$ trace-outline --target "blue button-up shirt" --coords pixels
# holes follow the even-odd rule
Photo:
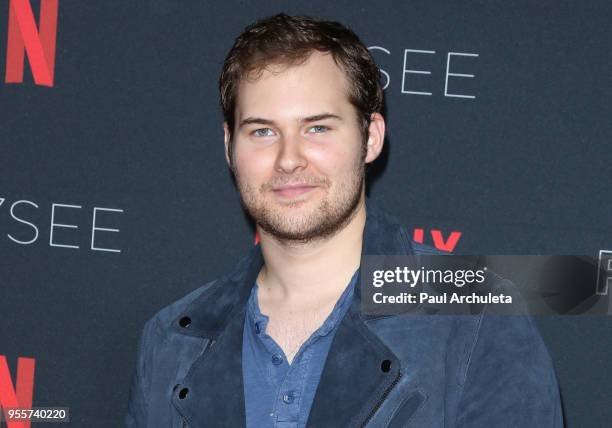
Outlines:
[[[359,271],[358,269],[335,305],[331,313],[319,328],[303,343],[290,365],[287,361],[282,348],[265,332],[269,318],[260,311],[257,299],[257,283],[252,289],[247,305],[243,338],[242,361],[247,427],[268,428],[296,428],[305,426],[325,362],[337,327],[350,306]]]

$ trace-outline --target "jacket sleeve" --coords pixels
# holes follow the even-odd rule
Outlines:
[[[145,325],[140,337],[137,355],[136,366],[132,376],[128,405],[128,410],[125,419],[125,424],[126,428],[142,428],[147,426],[147,411],[148,383],[150,379],[148,375],[149,367],[149,361],[152,355],[151,345],[156,323],[156,319],[151,319]]]
[[[463,388],[457,411],[457,427],[517,427],[560,428],[564,426],[559,388],[552,361],[533,319],[528,315],[491,315],[485,314],[481,317],[477,333],[465,368]]]

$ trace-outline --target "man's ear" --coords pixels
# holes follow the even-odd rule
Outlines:
[[[231,164],[228,153],[230,141],[230,134],[229,127],[226,121],[223,123],[224,135],[225,155],[227,163],[231,170]]]
[[[367,143],[367,152],[365,160],[365,163],[373,162],[380,154],[383,148],[385,133],[385,122],[383,116],[379,113],[373,113],[371,116],[371,121],[369,127],[369,135]]]

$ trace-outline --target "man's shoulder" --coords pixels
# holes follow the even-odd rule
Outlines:
[[[245,273],[247,267],[255,253],[255,246],[247,254],[240,257],[232,269],[216,278],[207,282],[180,298],[158,310],[148,321],[148,323],[157,325],[162,328],[167,329],[181,314],[185,313],[187,308],[195,301],[205,294],[209,290],[217,285],[222,284],[230,283],[238,278]]]

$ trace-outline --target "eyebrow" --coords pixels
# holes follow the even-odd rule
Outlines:
[[[319,114],[306,117],[300,119],[300,122],[305,123],[309,123],[323,120],[328,119],[335,119],[341,121],[343,119],[339,116],[331,113],[323,113]],[[251,124],[259,124],[275,126],[275,122],[272,120],[263,118],[255,117],[248,117],[240,121],[238,128]]]

